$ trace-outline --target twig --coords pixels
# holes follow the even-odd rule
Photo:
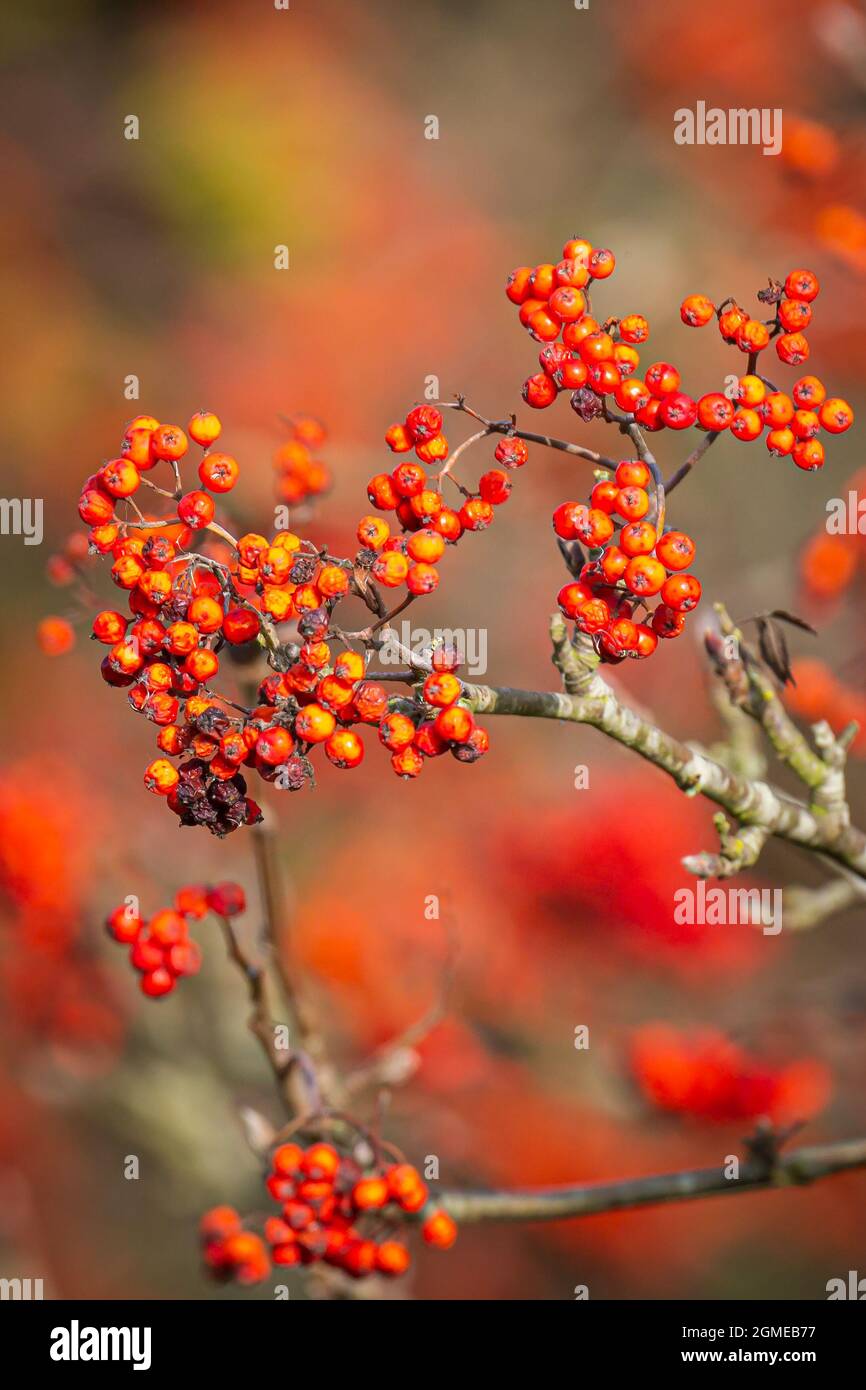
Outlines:
[[[605,1212],[618,1211],[709,1197],[806,1185],[838,1174],[866,1167],[866,1137],[831,1144],[801,1148],[777,1157],[771,1165],[756,1156],[741,1162],[738,1178],[728,1178],[721,1167],[702,1168],[619,1181],[549,1188],[503,1191],[436,1191],[435,1200],[461,1224],[485,1221],[543,1221],[572,1219]]]

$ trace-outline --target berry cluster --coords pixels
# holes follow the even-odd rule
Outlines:
[[[403,1274],[411,1264],[409,1251],[394,1233],[407,1216],[422,1219],[422,1237],[431,1245],[446,1250],[456,1241],[457,1227],[447,1212],[429,1209],[429,1190],[415,1168],[403,1161],[366,1169],[352,1156],[340,1153],[333,1144],[317,1141],[304,1148],[295,1142],[282,1143],[273,1153],[265,1184],[271,1197],[281,1206],[281,1215],[265,1218],[263,1236],[245,1229],[238,1213],[231,1207],[218,1207],[204,1214],[200,1228],[206,1264],[216,1278],[249,1284],[263,1280],[273,1266],[307,1265],[321,1261],[356,1278],[375,1273],[393,1276]]]
[[[592,490],[589,504],[565,501],[552,515],[555,532],[564,541],[578,541],[589,547],[589,558],[580,570],[578,579],[563,586],[557,597],[562,612],[575,621],[578,631],[591,635],[603,660],[612,661],[653,655],[660,637],[673,638],[682,633],[686,614],[700,601],[701,585],[695,576],[685,573],[695,556],[695,543],[684,531],[664,530],[657,489],[649,466],[640,460],[624,460],[617,465],[615,476],[600,479]],[[661,597],[650,618],[648,600],[657,596]]]
[[[277,475],[277,493],[281,501],[290,506],[297,506],[323,494],[331,488],[332,480],[330,469],[314,456],[327,438],[325,427],[312,416],[298,415],[286,421],[291,436],[275,453],[273,462]]]
[[[333,624],[334,607],[349,594],[368,598],[371,583],[392,589],[404,581],[413,597],[433,591],[439,579],[434,565],[450,539],[486,524],[493,505],[481,497],[468,501],[459,515],[444,506],[440,492],[429,488],[422,463],[404,462],[369,486],[377,508],[396,507],[403,534],[392,537],[388,522],[376,515],[363,517],[357,531],[361,549],[352,560],[337,559],[286,529],[271,537],[249,532],[237,539],[216,522],[214,498],[234,487],[240,470],[233,456],[212,451],[222,429],[217,416],[199,411],[185,430],[139,415],[126,428],[119,455],[86,481],[79,508],[92,550],[112,555],[111,579],[129,595],[130,615],[106,608],[93,619],[92,636],[108,648],[101,671],[108,684],[127,689],[130,706],[158,726],[158,756],[145,768],[145,786],[164,797],[183,825],[203,825],[219,837],[262,818],[242,771],[250,769],[282,789],[297,790],[313,778],[308,753],[320,743],[333,766],[350,770],[362,762],[365,746],[352,724],[375,724],[398,776],[417,777],[426,758],[452,750],[459,761],[475,761],[490,745],[466,705],[448,653],[440,652],[423,698],[392,699],[383,686],[365,678],[371,650],[333,652],[333,639],[347,640]],[[208,688],[219,672],[222,648],[245,648],[256,641],[267,647],[274,672],[259,685],[257,706],[251,709],[224,700]],[[392,447],[401,449],[412,439],[419,459],[447,456],[440,411],[424,405],[411,412],[399,438],[389,430]],[[176,504],[176,513],[160,521],[117,512],[145,484]],[[188,448],[187,435],[204,449],[197,473],[204,489],[183,493],[179,465]],[[232,548],[228,563],[192,550],[197,534],[212,533]],[[307,419],[295,423],[296,445],[304,450],[321,436],[320,426]],[[171,465],[175,490],[159,489],[145,476],[161,460]],[[526,450],[520,441],[504,441],[500,453],[523,463]],[[276,626],[293,622],[297,640],[279,641]],[[499,478],[498,502],[509,494],[504,472]]]
[[[209,911],[225,919],[241,914],[246,907],[244,891],[235,882],[225,882],[212,887],[193,885],[182,887],[175,896],[173,906],[161,909],[148,920],[143,920],[134,899],[114,908],[107,918],[106,928],[112,939],[129,948],[130,964],[140,973],[140,988],[145,995],[152,998],[164,997],[173,991],[181,978],[198,973],[202,958],[200,947],[189,935],[190,922],[202,919]]]
[[[820,285],[811,270],[795,270],[757,295],[759,300],[774,309],[772,319],[755,319],[730,298],[717,307],[704,295],[690,295],[681,304],[681,318],[689,327],[703,326],[715,317],[723,340],[749,356],[749,370],[737,383],[732,396],[714,391],[696,399],[681,390],[681,374],[674,364],[654,362],[639,376],[639,345],[647,340],[650,328],[645,317],[636,313],[601,323],[591,315],[590,283],[610,276],[616,263],[611,251],[595,249],[585,239],[575,238],[565,243],[562,261],[513,270],[505,287],[508,298],[519,307],[519,319],[533,337],[544,345],[539,355],[541,371],[528,378],[523,387],[523,399],[535,409],[551,406],[561,391],[570,391],[572,407],[585,422],[598,417],[622,419],[611,412],[611,403],[646,430],[698,428],[716,433],[729,428],[734,437],[748,443],[767,430],[766,445],[774,456],[790,455],[799,468],[809,471],[822,467],[825,449],[816,436],[822,428],[832,434],[844,432],[853,423],[853,412],[847,401],[830,396],[817,376],[801,377],[788,396],[756,371],[759,356],[773,340],[781,363],[800,367],[810,355],[806,332]]]
[[[724,301],[718,308],[704,295],[689,295],[681,305],[681,319],[689,326],[702,327],[715,317],[722,338],[750,356],[750,371],[738,380],[731,399],[716,392],[702,397],[694,405],[696,422],[703,428],[717,431],[729,428],[734,437],[746,443],[758,438],[766,430],[766,446],[773,456],[791,456],[796,465],[807,472],[820,468],[825,460],[824,446],[816,437],[822,429],[831,434],[843,433],[853,424],[853,408],[840,397],[829,397],[822,381],[814,375],[803,376],[794,383],[790,395],[778,389],[756,370],[759,356],[773,340],[780,362],[798,368],[810,357],[810,346],[805,331],[812,320],[812,303],[819,293],[819,280],[810,270],[792,269],[783,282],[774,282],[757,297],[776,311],[773,318],[764,322],[753,318],[733,300]]]
[[[450,445],[442,431],[442,413],[434,405],[420,405],[409,412],[402,424],[391,425],[384,439],[395,454],[413,450],[421,463],[408,460],[397,465],[391,473],[376,474],[368,485],[368,499],[378,511],[394,511],[403,534],[391,537],[389,524],[373,515],[361,519],[357,536],[369,553],[358,558],[360,563],[369,565],[374,579],[389,588],[405,583],[410,595],[432,592],[439,584],[439,574],[435,566],[444,553],[447,544],[456,544],[464,533],[484,530],[493,522],[494,508],[508,500],[512,483],[505,469],[515,469],[527,461],[526,445],[517,438],[502,439],[494,454],[502,468],[489,470],[479,480],[477,492],[471,493],[455,480],[447,463]],[[465,499],[457,510],[446,506],[440,484],[448,476]],[[438,478],[430,480],[421,464],[442,464]]]

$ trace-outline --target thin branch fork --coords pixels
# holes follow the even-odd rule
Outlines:
[[[866,1168],[866,1137],[798,1149],[769,1161],[756,1155],[741,1163],[738,1178],[728,1178],[720,1167],[699,1168],[627,1180],[548,1188],[493,1191],[436,1190],[436,1200],[459,1224],[488,1221],[545,1221],[574,1219],[600,1213],[626,1210],[717,1196],[806,1185],[850,1171]]]

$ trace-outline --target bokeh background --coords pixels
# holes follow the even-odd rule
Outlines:
[[[0,776],[0,1274],[43,1277],[53,1297],[271,1298],[271,1289],[217,1289],[200,1273],[195,1230],[200,1211],[218,1201],[261,1207],[260,1173],[238,1122],[239,1104],[278,1117],[270,1079],[245,1028],[246,999],[216,935],[204,938],[205,971],[162,1004],[147,1002],[100,923],[127,892],[155,911],[183,881],[236,877],[259,908],[247,834],[220,843],[185,830],[140,785],[153,734],[99,678],[85,626],[73,651],[51,659],[36,644],[39,619],[74,609],[71,592],[46,578],[46,562],[75,527],[79,481],[113,451],[126,420],[139,409],[182,423],[200,405],[217,411],[244,472],[230,515],[258,531],[272,513],[280,412],[311,411],[327,422],[333,490],[304,523],[305,533],[339,547],[352,533],[369,476],[386,465],[383,430],[421,396],[429,374],[488,413],[538,425],[518,394],[536,354],[501,291],[512,265],[551,259],[574,233],[615,249],[618,270],[597,296],[605,314],[646,313],[654,357],[685,363],[685,387],[703,393],[739,367],[714,334],[683,329],[677,306],[692,291],[752,304],[766,277],[808,264],[823,281],[811,338],[815,369],[858,409],[864,360],[866,19],[859,4],[766,0],[709,9],[688,3],[432,3],[169,3],[78,3],[7,8],[3,49],[4,496],[45,497],[45,544],[2,537],[3,772]],[[424,895],[439,893],[452,911],[459,950],[447,1017],[420,1046],[417,1075],[391,1096],[386,1131],[415,1160],[436,1153],[448,1185],[514,1185],[614,1178],[724,1161],[763,1112],[781,1123],[804,1117],[811,1143],[863,1133],[866,1012],[862,910],[843,913],[813,931],[767,938],[747,927],[674,927],[671,912],[683,854],[714,845],[710,811],[590,731],[494,720],[492,753],[471,769],[445,759],[405,785],[374,755],[351,778],[325,768],[317,792],[269,801],[292,894],[296,954],[338,1060],[351,1066],[423,1013],[440,986],[447,941],[440,924],[424,920]],[[864,1179],[856,1175],[805,1191],[717,1200],[539,1228],[466,1227],[451,1254],[420,1253],[410,1279],[376,1292],[385,1297],[563,1299],[587,1283],[592,1297],[823,1298],[826,1280],[864,1266]],[[826,541],[825,501],[845,494],[861,461],[859,429],[833,442],[820,475],[725,438],[675,497],[675,519],[697,537],[704,592],[740,617],[774,606],[804,613],[821,633],[792,639],[805,676],[793,703],[842,723],[861,709],[864,645],[861,537]],[[552,681],[545,626],[563,575],[548,523],[554,505],[585,490],[586,467],[536,448],[495,528],[454,553],[419,622],[488,631],[489,681],[544,689]],[[699,612],[687,636],[615,681],[669,729],[711,745],[724,734],[705,674]],[[783,108],[784,153],[675,145],[673,110],[696,103]],[[758,885],[820,884],[823,872],[793,850],[772,845],[763,857]],[[563,401],[543,416],[545,428],[605,449],[604,427],[580,425]],[[850,777],[853,815],[866,819],[866,775],[856,756]],[[669,472],[691,443],[663,433],[657,452]],[[276,244],[290,247],[290,270],[273,269]],[[140,117],[140,140],[123,139],[126,115]],[[123,398],[128,373],[141,379],[140,401]],[[128,1154],[141,1158],[140,1180],[123,1179]],[[590,1050],[573,1047],[577,1025],[590,1026]],[[574,790],[575,765],[589,768],[589,789]],[[439,117],[439,140],[424,139],[426,116]]]

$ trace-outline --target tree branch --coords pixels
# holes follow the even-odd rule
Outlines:
[[[728,1178],[719,1166],[618,1181],[549,1188],[501,1191],[468,1191],[442,1190],[435,1193],[436,1204],[445,1208],[459,1224],[486,1221],[543,1221],[573,1219],[590,1215],[730,1194],[806,1185],[844,1172],[866,1168],[866,1137],[831,1144],[800,1148],[786,1155],[777,1155],[772,1163],[755,1156],[741,1163],[738,1178]]]

